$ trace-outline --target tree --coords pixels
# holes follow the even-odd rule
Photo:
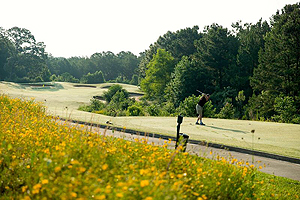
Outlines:
[[[111,85],[113,86],[109,87],[108,91],[104,92],[104,95],[103,96],[107,103],[109,103],[114,95],[118,92],[122,92],[124,94],[124,98],[128,98],[129,97],[129,93],[119,85],[117,84],[115,85]]]
[[[220,89],[223,89],[224,87],[229,85],[233,78],[233,75],[236,71],[236,58],[238,47],[238,42],[236,38],[225,28],[216,24],[212,24],[211,26],[207,26],[204,34],[202,38],[195,43],[197,50],[196,55],[199,63],[203,63],[203,64],[212,74],[213,80],[211,81],[215,82],[215,86]]]
[[[300,62],[300,3],[292,5],[287,5],[283,8],[281,14],[279,11],[272,17],[272,30],[266,35],[265,40],[266,40],[264,49],[259,52],[259,66],[254,71],[251,81],[251,85],[255,91],[260,92],[264,90],[268,90],[277,94],[281,93],[287,96],[299,96],[300,80],[300,72],[299,68]]]
[[[238,113],[237,114],[240,119],[243,115],[243,103],[246,99],[245,95],[244,94],[244,90],[241,91],[240,90],[238,94],[235,98],[237,110]]]
[[[10,28],[12,29],[7,30],[8,34],[8,38],[12,41],[15,46],[18,53],[31,55],[31,56],[40,58],[40,59],[44,60],[47,58],[47,54],[45,51],[45,46],[43,42],[37,42],[34,37],[28,29],[16,27]]]
[[[167,86],[166,92],[166,99],[169,101],[174,103],[177,108],[180,103],[187,97],[192,95],[192,94],[196,95],[197,91],[195,90],[200,90],[204,91],[205,90],[209,91],[212,86],[210,81],[210,77],[205,68],[199,65],[193,60],[187,56],[183,56],[182,60],[176,65],[170,81]]]
[[[47,53],[45,51],[45,46],[43,42],[36,42],[34,37],[29,30],[22,28],[14,27],[4,32],[5,36],[10,42],[13,46],[13,48],[9,47],[8,42],[6,42],[6,47],[10,48],[10,57],[7,58],[5,64],[3,68],[7,75],[7,80],[14,81],[20,81],[24,82],[33,81],[48,81],[50,77],[50,73],[45,62],[47,57]],[[2,39],[3,33],[1,37]]]
[[[175,64],[174,59],[170,53],[163,49],[158,49],[156,54],[151,61],[147,67],[148,69],[146,72],[146,76],[141,82],[141,87],[144,92],[146,97],[155,99],[162,100],[164,96],[164,91],[168,82],[170,81],[171,73],[173,72]]]
[[[274,99],[281,94],[292,97],[295,102],[297,112],[299,115],[300,104],[299,100],[300,96],[299,90],[300,86],[300,72],[299,68],[300,60],[300,3],[292,5],[287,5],[281,10],[281,14],[279,11],[272,17],[271,25],[273,26],[271,31],[265,36],[265,48],[260,50],[259,55],[259,65],[254,71],[253,77],[251,79],[251,85],[258,96],[262,95],[264,91],[272,96],[272,105],[265,108],[263,103],[261,106],[263,110],[272,110],[264,113],[266,119],[274,115]]]
[[[293,122],[298,123],[300,122],[296,121],[295,120],[295,119],[299,120],[300,116],[298,115],[297,117],[297,111],[294,104],[294,100],[292,97],[280,95],[281,96],[279,96],[275,98],[274,107],[276,114],[273,116],[272,117],[275,121],[289,123]]]
[[[201,38],[202,34],[198,33],[199,27],[197,26],[192,27],[194,28],[188,28],[179,30],[175,32],[168,31],[167,33],[162,36],[159,37],[157,41],[153,44],[151,44],[148,50],[141,54],[142,59],[141,60],[139,64],[139,74],[142,79],[146,76],[147,67],[150,61],[152,60],[158,49],[164,49],[170,53],[171,53],[174,58],[174,60],[175,64],[179,62],[183,56],[188,56],[193,54],[197,51],[196,50],[194,43],[197,40]]]
[[[239,41],[239,45],[237,57],[237,69],[234,75],[234,82],[235,88],[239,91],[243,90],[247,98],[252,95],[252,89],[250,85],[250,78],[253,74],[253,70],[257,67],[259,63],[258,56],[259,50],[264,48],[264,38],[266,33],[270,31],[270,26],[266,21],[262,22],[261,18],[256,24],[247,24],[241,25],[241,22],[236,22],[238,23],[231,25],[236,29],[237,33],[237,38]]]
[[[81,82],[84,83],[92,84],[97,83],[103,83],[105,82],[103,74],[101,71],[96,71],[96,72],[92,74],[90,73],[89,73],[85,75],[81,78]]]
[[[8,58],[10,58],[15,52],[16,51],[12,42],[7,38],[5,30],[0,27],[0,80],[4,80],[4,78],[8,76],[8,74],[5,70],[4,67],[7,62]]]
[[[117,58],[119,59],[120,65],[120,73],[128,80],[130,80],[135,73],[136,69],[138,68],[139,60],[134,54],[130,52],[125,52],[123,51],[117,54]]]
[[[97,71],[101,70],[106,80],[111,80],[116,79],[121,72],[120,64],[119,60],[115,54],[109,51],[108,52],[96,53],[91,56],[91,59],[94,63],[96,67],[94,70]],[[90,72],[93,73],[95,72]]]

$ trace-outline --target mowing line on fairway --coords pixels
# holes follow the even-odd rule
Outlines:
[[[197,140],[188,139],[188,143],[192,144],[199,145],[221,149],[225,149],[225,150],[238,152],[252,155],[264,157],[279,160],[288,162],[293,163],[300,164],[300,159],[270,153],[254,150],[246,149],[244,148],[236,147],[220,144]],[[131,129],[125,129],[123,128],[100,124],[88,122],[81,121],[79,120],[67,119],[59,117],[60,120],[64,121],[68,121],[74,123],[97,127],[105,129],[105,128],[110,129],[121,132],[121,131],[126,133],[138,135],[164,139],[165,140],[167,140],[171,139],[175,141],[176,137],[164,135],[162,134],[153,133],[140,131],[136,131]]]

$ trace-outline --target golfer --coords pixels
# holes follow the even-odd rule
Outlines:
[[[209,94],[205,94],[203,95],[202,95],[197,105],[196,106],[196,111],[198,115],[197,122],[196,120],[196,125],[206,125],[202,122],[203,112],[203,108],[205,103],[208,102],[208,101],[210,97],[210,95]],[[199,122],[200,119],[200,124]]]

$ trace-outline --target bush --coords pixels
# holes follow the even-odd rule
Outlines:
[[[297,116],[296,114],[297,110],[293,98],[289,96],[285,96],[281,95],[275,98],[274,106],[274,109],[276,113],[277,114],[273,115],[272,119],[279,122],[287,123],[296,122],[297,120]]]
[[[57,79],[57,78],[56,74],[52,74],[50,77],[50,81],[56,81]]]
[[[235,109],[234,109],[232,104],[228,102],[227,102],[217,115],[218,118],[227,119],[234,119]]]
[[[89,73],[85,75],[82,77],[80,82],[83,83],[93,84],[98,83],[104,83],[105,81],[104,76],[102,72],[103,71],[97,71],[94,73]]]
[[[138,81],[139,83],[138,79],[139,81],[138,76],[139,75],[134,74],[132,77],[131,82],[130,80],[130,84],[134,85],[138,85]]]
[[[179,113],[185,116],[192,117],[196,116],[197,115],[196,110],[196,106],[199,101],[200,97],[200,96],[197,97],[194,95],[187,97],[180,105],[178,109]],[[215,117],[216,109],[213,105],[211,100],[204,105],[203,114],[204,117]]]
[[[105,104],[102,102],[96,99],[92,98],[91,100],[90,98],[90,105],[84,105],[79,107],[79,111],[80,110],[88,112],[94,112],[99,111],[105,108]]]
[[[143,112],[143,108],[139,106],[135,105],[131,105],[133,106],[129,106],[127,110],[127,115],[132,116],[140,116],[144,115]]]
[[[117,84],[113,85],[107,90],[109,91],[104,92],[104,95],[103,96],[106,101],[107,102],[109,103],[114,95],[119,91],[123,91],[123,92],[125,96],[125,98],[128,98],[129,97],[129,93],[119,85]]]
[[[213,104],[216,108],[217,112],[219,112],[224,105],[224,103],[228,97],[229,98],[234,99],[238,94],[237,90],[229,86],[227,87],[222,88],[224,89],[218,89],[211,95],[211,99]]]
[[[295,115],[291,122],[295,124],[300,124],[300,117],[296,115]]]
[[[104,93],[104,97],[107,101],[106,104],[94,98],[90,100],[90,105],[86,106],[80,106],[79,109],[84,111],[97,113],[98,114],[102,114],[112,116],[125,116],[126,114],[127,108],[135,103],[134,99],[129,98],[129,93],[119,85],[114,85],[110,87],[108,91]]]
[[[131,81],[127,80],[125,76],[119,75],[121,76],[118,76],[115,80],[116,83],[124,83],[129,84],[130,82]]]
[[[209,101],[204,105],[203,116],[210,118],[212,118],[216,117],[216,108],[214,108],[214,107],[211,100]]]
[[[102,102],[98,100],[93,98],[93,99],[90,100],[91,104],[90,105],[91,110],[94,111],[98,111],[104,108],[105,106],[106,105]]]
[[[134,99],[129,99],[128,96],[128,92],[125,90],[119,90],[113,95],[108,105],[109,107],[113,107],[118,110],[125,110],[129,107],[128,106],[132,105],[135,101]]]
[[[150,106],[146,107],[146,112],[151,116],[158,116],[160,113],[160,109],[158,105],[156,104],[151,104],[153,105],[148,105]]]
[[[171,116],[169,115],[173,116],[177,115],[176,113],[176,109],[174,103],[170,102],[166,102],[164,103],[163,103],[161,111],[161,115],[166,116]]]
[[[266,119],[270,119],[275,114],[274,107],[274,99],[276,98],[275,94],[273,94],[269,91],[262,91],[261,94],[257,95],[253,94],[252,98],[251,96],[250,98],[247,105],[246,106],[246,115],[248,119],[255,120]]]
[[[181,102],[179,107],[178,108],[179,115],[180,114],[188,117],[192,117],[196,116],[196,104],[198,103],[200,96],[196,97],[197,96],[193,95],[188,97],[182,102]]]
[[[79,83],[79,79],[77,79],[69,73],[67,72],[64,73],[60,75],[56,76],[54,76],[52,75],[50,79],[52,79],[52,81],[67,82],[75,83]]]
[[[241,119],[243,117],[244,113],[244,108],[243,108],[245,100],[246,100],[246,98],[244,94],[244,90],[240,91],[239,91],[238,95],[235,97],[236,105],[236,114],[238,119]]]

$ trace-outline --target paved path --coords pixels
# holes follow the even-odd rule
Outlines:
[[[212,159],[216,159],[217,156],[223,157],[227,159],[231,158],[235,158],[239,161],[249,162],[250,164],[254,164],[258,169],[259,171],[277,176],[289,178],[295,180],[300,181],[300,164],[297,164],[289,162],[278,160],[268,158],[259,156],[255,156],[243,153],[216,148],[201,145],[193,144],[188,143],[187,148],[187,152],[193,154]],[[85,126],[84,129],[88,129],[90,131],[96,132],[102,135],[111,136],[133,141],[137,138],[140,139],[147,139],[149,144],[153,143],[156,145],[161,145],[165,144],[168,140],[163,139],[154,137],[144,136],[127,133],[118,131],[114,131],[106,128],[102,128],[91,126]],[[175,143],[174,141],[167,146],[174,149]],[[79,126],[75,123],[70,123],[74,126]],[[260,170],[259,166],[263,166]]]

